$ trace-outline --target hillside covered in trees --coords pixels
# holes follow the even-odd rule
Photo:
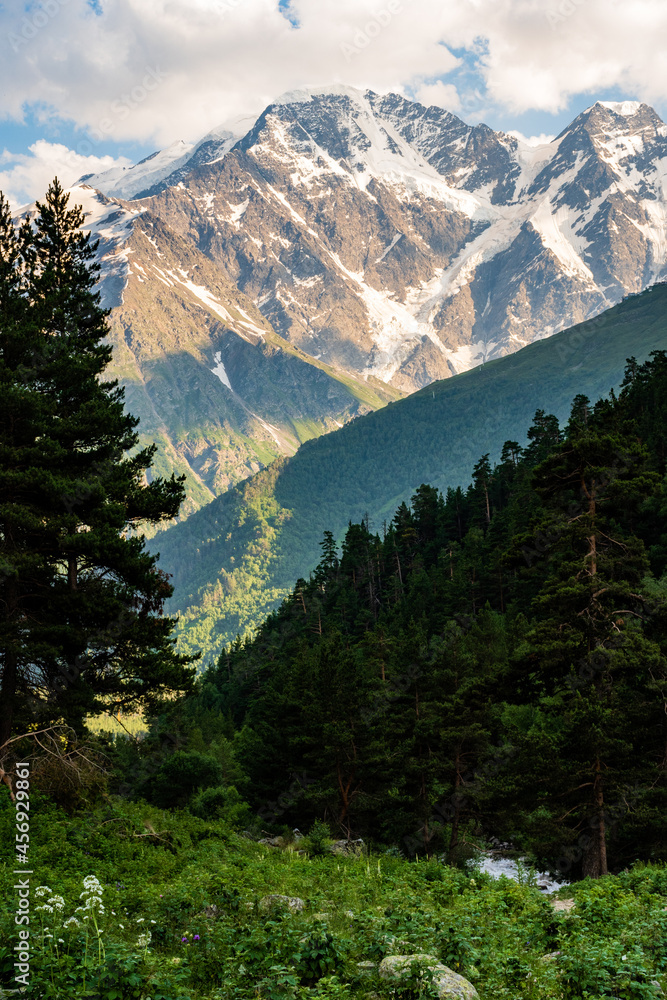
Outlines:
[[[524,447],[509,439],[494,466],[484,454],[475,465],[468,490],[421,486],[379,534],[366,523],[350,523],[340,552],[330,531],[325,533],[320,564],[265,621],[254,638],[233,643],[207,672],[173,719],[194,756],[214,743],[229,785],[237,786],[266,823],[309,825],[322,818],[343,834],[396,844],[407,855],[440,853],[455,861],[475,835],[508,840],[561,874],[598,876],[636,860],[664,858],[667,761],[667,352],[655,352],[644,365],[630,359],[621,390],[594,405],[579,394],[566,424],[538,409]]]
[[[168,609],[181,615],[177,630],[184,649],[215,655],[237,635],[255,628],[291,589],[296,578],[307,575],[318,563],[322,534],[327,529],[341,542],[348,522],[368,517],[371,529],[380,532],[402,501],[409,501],[419,483],[428,483],[440,489],[467,485],[473,465],[481,453],[489,452],[491,461],[499,459],[504,440],[524,436],[537,407],[565,421],[574,395],[584,393],[594,402],[620,384],[629,355],[644,363],[651,351],[664,347],[667,335],[667,285],[659,284],[641,295],[633,296],[594,319],[463,374],[436,383],[320,439],[304,443],[293,458],[279,460],[164,533],[150,544],[161,556],[160,567],[171,574],[175,593]]]

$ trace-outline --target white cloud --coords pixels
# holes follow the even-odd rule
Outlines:
[[[482,63],[489,97],[510,111],[521,112],[532,109],[554,112],[564,109],[572,95],[582,93],[598,94],[605,89],[617,87],[649,103],[663,103],[666,98],[664,52],[667,41],[667,6],[663,0],[502,0],[477,0],[480,32],[486,40],[486,51]],[[461,24],[457,44],[468,45],[472,37],[470,24]]]
[[[86,0],[41,0],[40,5],[6,4],[0,7],[0,36],[7,42],[0,65],[0,114],[21,121],[25,107],[40,107],[45,120],[57,114],[87,131],[91,140],[77,149],[81,155],[95,154],[102,140],[138,141],[160,147],[180,138],[193,141],[230,116],[258,111],[282,92],[306,85],[341,83],[383,91],[415,89],[421,99],[450,108],[495,107],[513,112],[563,110],[572,94],[591,93],[591,101],[613,86],[630,96],[658,104],[665,101],[664,52],[667,48],[667,4],[662,0],[430,0],[291,0],[291,23],[274,0],[98,0],[98,15]],[[446,78],[460,67],[463,51],[468,73]]]
[[[456,87],[439,80],[431,83],[424,83],[415,88],[414,92],[417,100],[421,103],[427,106],[434,105],[445,109],[451,112],[455,112],[461,109],[461,101]]]
[[[526,145],[534,147],[551,143],[555,137],[553,134],[545,134],[543,133],[539,135],[527,136],[517,130],[508,130],[506,134],[513,136]]]
[[[69,149],[65,145],[50,143],[44,140],[39,140],[30,146],[28,153],[14,154],[6,150],[0,154],[0,187],[14,210],[36,199],[42,199],[50,183],[56,175],[66,187],[84,174],[102,171],[115,166],[129,165],[130,161],[124,158],[115,159],[110,156],[85,156]]]
[[[306,85],[341,83],[384,90],[402,90],[417,71],[422,78],[436,78],[456,68],[458,61],[441,41],[440,17],[424,16],[433,5],[430,0],[293,0],[292,9],[300,27],[295,28],[279,9],[275,0],[101,0],[103,13],[96,17],[85,0],[45,0],[54,5],[54,16],[28,39],[21,35],[22,18],[0,7],[0,35],[13,37],[14,45],[0,64],[0,111],[20,121],[26,105],[45,104],[45,118],[55,111],[85,129],[117,141],[136,140],[164,145],[177,138],[194,140],[232,115],[259,110],[282,92]]]

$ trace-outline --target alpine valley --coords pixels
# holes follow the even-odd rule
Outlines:
[[[222,125],[193,146],[180,142],[131,167],[82,178],[72,197],[85,205],[91,230],[99,240],[104,302],[111,310],[115,376],[124,384],[129,407],[139,418],[143,438],[160,444],[155,472],[186,474],[189,495],[180,515],[186,517],[262,469],[267,471],[226,496],[222,506],[238,520],[240,537],[224,515],[225,558],[219,549],[218,507],[161,540],[164,568],[175,575],[177,606],[192,645],[212,651],[255,624],[295,580],[314,565],[323,528],[341,532],[349,517],[387,514],[422,481],[456,486],[469,475],[475,452],[499,448],[518,417],[525,431],[532,406],[547,405],[562,415],[580,385],[598,397],[619,382],[634,337],[630,325],[621,339],[595,333],[596,366],[578,372],[581,359],[553,368],[556,346],[495,370],[475,369],[595,316],[667,277],[667,127],[651,107],[634,102],[593,104],[552,141],[539,146],[401,97],[337,86],[286,94],[259,114]],[[318,518],[290,517],[306,500],[297,489],[278,502],[274,495],[294,474],[273,461],[294,455],[301,444],[419,390],[427,391],[397,410],[407,421],[427,399],[436,402],[408,447],[390,436],[395,417],[366,424],[306,455],[338,455],[325,495],[317,493]],[[377,426],[391,447],[381,475],[371,463],[344,487],[338,476],[350,463]],[[280,567],[266,568],[276,556],[272,518],[286,524]],[[652,326],[645,353],[662,342]],[[208,607],[204,632],[200,629],[202,599]],[[259,514],[257,497],[275,499]],[[441,381],[472,372],[462,383]],[[433,454],[435,440],[446,449]]]
[[[289,93],[256,114],[224,124],[193,144],[179,142],[128,168],[82,177],[67,193],[57,179],[19,221],[0,197],[0,838],[12,847],[12,863],[0,867],[0,892],[14,903],[0,909],[0,995],[85,1000],[665,1000],[667,985],[667,126],[647,104],[597,102],[541,146],[394,95],[337,86]],[[112,5],[83,4],[96,26]]]

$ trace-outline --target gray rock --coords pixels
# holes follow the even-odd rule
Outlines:
[[[306,905],[304,901],[297,897],[289,897],[285,895],[277,894],[272,894],[264,897],[259,901],[259,909],[265,912],[274,907],[284,909],[288,909],[293,912],[300,912],[304,910]]]
[[[550,901],[551,905],[555,912],[570,912],[575,906],[575,899],[557,899]]]
[[[330,845],[329,849],[334,855],[347,856],[362,855],[365,844],[363,840],[360,838],[356,840],[339,840]]]
[[[380,963],[379,974],[382,979],[404,979],[410,976],[416,964],[421,974],[430,974],[433,985],[440,1000],[478,1000],[478,995],[474,987],[470,982],[441,963],[437,957],[425,954],[388,956]]]

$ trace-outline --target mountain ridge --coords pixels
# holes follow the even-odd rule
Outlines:
[[[82,205],[86,216],[85,227],[99,244],[97,254],[102,271],[99,287],[103,306],[110,309],[110,340],[114,350],[108,376],[121,380],[129,409],[140,421],[141,442],[158,444],[152,475],[185,474],[188,496],[181,513],[184,517],[232,485],[271,463],[279,455],[293,454],[308,437],[335,429],[353,416],[400,397],[400,393],[376,380],[363,381],[308,355],[278,335],[252,302],[190,242],[175,233],[162,219],[131,203],[111,199],[86,185],[70,189],[71,202]]]
[[[459,376],[440,382],[349,424],[339,431],[304,444],[294,458],[282,460],[223,495],[184,523],[166,531],[154,547],[161,552],[161,567],[173,575],[175,591],[170,610],[182,614],[178,628],[185,646],[213,653],[257,623],[319,560],[319,544],[326,529],[340,537],[349,521],[370,520],[371,530],[378,530],[423,481],[444,490],[469,483],[473,465],[485,452],[496,459],[505,441],[526,433],[536,409],[545,408],[564,420],[575,394],[586,393],[594,400],[605,395],[621,381],[628,356],[644,361],[652,351],[667,347],[667,283],[628,298],[599,317]]]
[[[535,147],[485,125],[469,125],[439,107],[426,108],[397,94],[382,95],[341,86],[293,92],[266,106],[243,137],[216,159],[145,190],[135,203],[153,211],[228,274],[281,335],[307,353],[367,378],[370,374],[408,393],[581,321],[667,275],[667,128],[648,104],[592,104],[551,142]]]

